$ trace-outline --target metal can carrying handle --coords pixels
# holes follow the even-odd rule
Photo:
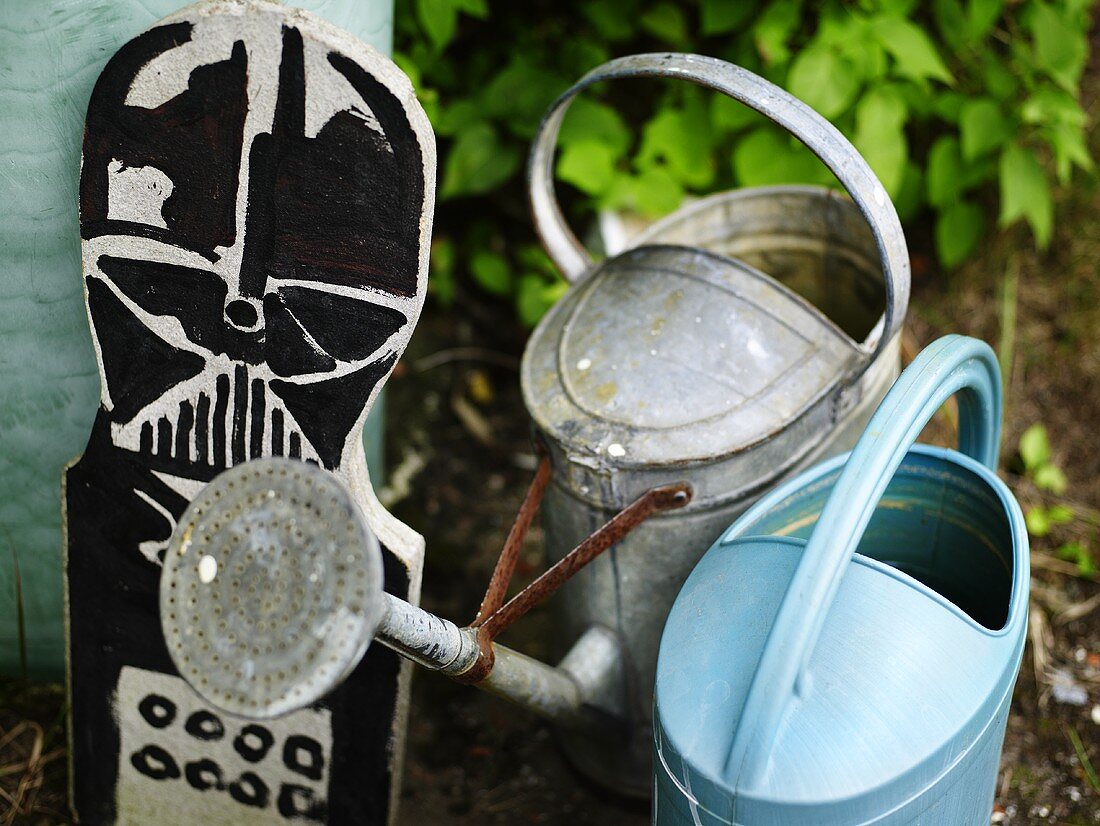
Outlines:
[[[571,100],[586,87],[605,80],[642,77],[680,78],[719,91],[759,112],[800,140],[830,169],[851,196],[870,225],[879,251],[886,285],[886,307],[883,315],[861,346],[872,362],[898,332],[905,316],[910,290],[910,264],[903,232],[895,210],[881,183],[851,143],[826,119],[782,89],[743,68],[712,57],[680,53],[652,53],[617,58],[590,71],[555,101],[541,123],[529,158],[528,173],[529,196],[535,227],[550,258],[571,283],[592,265],[592,259],[565,222],[554,192],[553,164],[558,131]]]
[[[743,767],[762,767],[789,700],[808,690],[807,667],[826,618],[851,559],[878,504],[894,474],[926,423],[947,399],[958,393],[959,419],[959,450],[990,468],[996,469],[1001,428],[1002,396],[998,364],[992,349],[982,341],[958,335],[947,335],[925,348],[902,374],[874,414],[840,474],[814,528],[781,603],[748,692],[738,728],[725,767],[726,778],[739,778]]]

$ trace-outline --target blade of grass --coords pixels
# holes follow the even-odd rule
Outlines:
[[[1019,265],[1018,259],[1014,255],[1008,262],[1001,285],[1000,308],[1000,337],[997,348],[997,354],[1002,376],[1003,389],[1007,400],[1009,396],[1008,392],[1012,376],[1017,327],[1018,291]]]
[[[1066,726],[1067,734],[1073,746],[1087,781],[1094,792],[1100,795],[1100,778],[1097,773],[1090,760],[1078,733],[1072,726]]]
[[[29,674],[27,648],[24,604],[20,570],[16,549],[9,536],[9,544],[12,556],[14,580],[19,651],[22,677],[24,681],[28,680]]]

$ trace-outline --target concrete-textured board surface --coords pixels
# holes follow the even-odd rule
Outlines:
[[[424,303],[435,180],[435,138],[406,76],[375,49],[308,13],[264,0],[203,2],[172,15],[123,45],[105,66],[90,97],[83,145],[79,197],[85,294],[101,388],[99,406],[84,453],[65,473],[73,804],[81,823],[233,824],[251,822],[382,823],[392,815],[402,753],[408,667],[389,649],[373,648],[344,684],[311,707],[253,727],[198,701],[170,663],[160,624],[158,592],[162,561],[174,524],[197,491],[228,467],[262,456],[286,456],[317,464],[343,479],[381,544],[387,589],[415,602],[419,597],[424,540],[377,505],[367,472],[361,437],[366,415],[407,344]]]

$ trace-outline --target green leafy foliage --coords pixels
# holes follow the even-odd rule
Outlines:
[[[1048,535],[1053,527],[1070,523],[1075,518],[1072,509],[1062,505],[1055,505],[1049,508],[1036,506],[1030,509],[1025,518],[1028,531],[1033,537],[1044,537]]]
[[[433,263],[434,295],[445,304],[469,285],[512,301],[524,323],[533,323],[565,286],[548,261],[539,262],[524,202],[523,167],[532,137],[547,106],[574,80],[613,55],[674,49],[714,55],[758,72],[812,106],[846,134],[876,172],[904,220],[931,219],[937,253],[947,268],[967,260],[992,226],[1028,225],[1039,248],[1051,243],[1055,188],[1094,168],[1085,140],[1086,117],[1079,102],[1079,81],[1087,59],[1090,5],[1080,0],[871,0],[806,3],[796,0],[589,0],[583,3],[488,4],[488,0],[416,0],[396,5],[395,60],[409,74],[439,136],[440,182],[435,252],[446,259]],[[799,142],[739,103],[683,83],[634,80],[596,86],[573,103],[561,127],[556,173],[563,205],[574,226],[589,225],[596,210],[615,209],[655,218],[677,208],[685,197],[738,186],[796,183],[838,186],[831,173]],[[1037,472],[1036,482],[1057,487],[1056,468]]]
[[[1069,486],[1067,480],[1061,469],[1052,461],[1052,452],[1045,426],[1036,424],[1029,427],[1021,437],[1019,450],[1025,473],[1041,489],[1057,495],[1063,495]]]
[[[1022,434],[1018,448],[1019,458],[1025,475],[1041,490],[1060,497],[1068,490],[1068,482],[1062,470],[1053,462],[1053,453],[1046,429],[1042,424],[1033,424]],[[1044,538],[1052,535],[1058,527],[1073,525],[1078,519],[1078,513],[1066,503],[1056,501],[1048,506],[1036,505],[1029,508],[1024,516],[1029,535],[1036,538]],[[1071,539],[1054,548],[1059,558],[1072,562],[1082,577],[1093,577],[1097,572],[1096,562],[1087,546],[1079,539]]]
[[[1096,562],[1091,553],[1085,545],[1078,541],[1069,541],[1056,550],[1059,558],[1072,562],[1077,568],[1078,574],[1084,577],[1093,577],[1098,571]]]

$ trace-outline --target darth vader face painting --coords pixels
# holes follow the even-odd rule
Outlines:
[[[81,227],[88,305],[103,378],[103,403],[115,447],[139,454],[152,467],[184,479],[207,481],[227,466],[263,455],[289,455],[336,469],[355,444],[368,405],[407,342],[424,298],[424,240],[431,197],[423,153],[433,151],[427,127],[390,87],[411,89],[403,76],[390,85],[324,42],[303,37],[291,16],[279,14],[204,17],[162,25],[128,43],[103,71],[88,112],[80,188]]]
[[[72,801],[81,823],[233,824],[386,822],[397,787],[394,754],[400,752],[404,684],[397,655],[373,648],[346,682],[317,704],[267,725],[245,725],[206,707],[177,675],[168,656],[158,618],[160,563],[177,518],[200,488],[225,468],[259,456],[284,455],[316,463],[342,477],[366,511],[372,503],[360,438],[367,411],[411,336],[424,299],[435,173],[434,139],[408,80],[392,63],[348,34],[290,6],[261,0],[215,0],[188,7],[125,44],[106,65],[91,95],[86,123],[79,198],[84,284],[102,386],[100,405],[85,452],[65,471]],[[418,594],[424,540],[378,508],[370,511],[383,545],[387,589],[404,598]]]

